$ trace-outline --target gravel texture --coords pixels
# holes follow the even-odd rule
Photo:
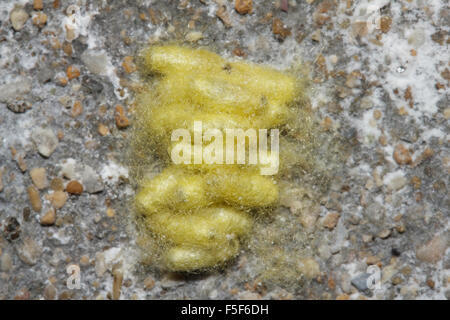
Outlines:
[[[175,298],[232,299],[450,299],[449,196],[450,155],[449,151],[450,9],[446,0],[360,1],[307,0],[243,1],[209,0],[152,1],[0,0],[0,299],[171,299]],[[159,271],[142,262],[136,244],[136,234],[128,201],[134,196],[125,151],[132,126],[133,92],[140,82],[134,57],[145,46],[166,41],[185,42],[210,48],[228,58],[241,57],[281,69],[289,68],[299,60],[309,67],[312,80],[310,100],[324,129],[344,137],[349,147],[349,154],[331,186],[322,194],[318,212],[302,212],[300,199],[292,198],[274,212],[272,231],[293,246],[290,259],[301,266],[302,274],[286,279],[262,278],[253,251],[244,251],[238,259],[221,271],[195,275],[174,275]],[[79,268],[81,277],[79,289],[68,275]],[[376,287],[369,289],[367,280],[372,276]]]

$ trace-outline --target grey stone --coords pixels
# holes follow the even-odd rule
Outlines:
[[[26,101],[19,101],[21,100],[7,103],[7,108],[12,111],[16,113],[23,113],[30,109],[32,107],[30,103]]]
[[[58,139],[54,133],[51,129],[50,129],[39,128],[35,129],[33,133],[33,137],[32,137],[37,147],[39,153],[44,157],[48,158],[55,150],[58,144]]]
[[[26,94],[31,91],[31,80],[25,77],[20,77],[15,80],[6,84],[0,85],[0,102],[7,103],[14,103],[14,100]]]
[[[81,56],[81,59],[86,66],[90,72],[95,73],[93,74],[103,75],[107,73],[108,60],[107,56],[104,52],[88,49],[89,50],[85,50]]]
[[[55,73],[52,69],[48,68],[42,68],[37,75],[38,80],[42,83],[46,83],[51,81],[55,74]]]
[[[100,192],[104,190],[104,186],[101,178],[95,171],[92,167],[85,165],[83,171],[81,175],[81,180],[86,192],[91,193],[91,194]]]
[[[26,237],[28,238],[24,238],[22,242],[16,247],[18,257],[19,257],[21,261],[31,266],[36,264],[40,257],[42,252],[41,248],[32,238]]]
[[[363,273],[359,275],[351,280],[351,284],[361,292],[367,295],[369,295],[371,292],[367,285],[368,279],[371,275],[372,274],[367,273]]]
[[[104,187],[102,179],[98,173],[91,167],[77,162],[71,158],[65,161],[62,165],[61,174],[65,177],[69,179],[74,180],[72,179],[80,180],[84,187],[85,191],[92,194],[100,192],[104,190]]]

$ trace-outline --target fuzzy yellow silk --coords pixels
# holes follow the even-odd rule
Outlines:
[[[259,129],[279,128],[286,123],[290,115],[289,103],[294,100],[296,93],[296,78],[271,68],[250,63],[228,61],[216,54],[203,49],[194,49],[175,45],[151,46],[143,55],[145,68],[156,76],[156,83],[143,94],[139,106],[146,111],[141,113],[144,123],[143,130],[159,144],[159,149],[169,153],[174,144],[170,139],[172,130],[183,128],[192,131],[194,121],[202,121],[204,128],[215,128],[222,131],[226,128]],[[143,216],[147,229],[165,243],[164,265],[172,271],[192,271],[221,265],[239,254],[240,244],[251,231],[253,219],[249,211],[278,204],[279,193],[276,176],[262,176],[256,166],[231,164],[213,165],[181,165],[169,164],[158,176],[141,180],[135,201],[138,212]]]

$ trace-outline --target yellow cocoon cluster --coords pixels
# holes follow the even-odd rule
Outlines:
[[[141,95],[139,104],[141,121],[146,135],[158,143],[161,154],[172,148],[170,137],[173,130],[181,128],[192,130],[194,121],[202,121],[204,129],[216,128],[222,131],[226,128],[240,128],[269,129],[281,126],[287,122],[290,114],[289,104],[295,99],[296,89],[296,78],[270,68],[249,63],[228,61],[216,54],[203,49],[194,49],[175,45],[152,46],[143,53],[144,67],[156,76],[156,83]],[[251,232],[252,218],[249,212],[259,208],[274,206],[278,202],[279,192],[276,177],[261,175],[257,167],[248,165],[179,165],[171,164],[153,179],[144,179],[139,182],[140,187],[135,199],[137,210],[144,218],[147,230],[158,237],[167,248],[163,261],[168,269],[174,271],[193,271],[220,265],[239,254],[240,242]]]

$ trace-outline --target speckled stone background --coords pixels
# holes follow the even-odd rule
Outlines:
[[[340,0],[287,0],[265,1],[189,0],[174,1],[0,0],[0,299],[154,299],[185,298],[224,299],[450,299],[449,200],[448,193],[450,165],[449,143],[450,29],[450,9],[446,0]],[[299,256],[299,263],[306,263],[304,275],[285,284],[261,280],[252,266],[251,253],[245,251],[235,262],[220,272],[182,277],[164,273],[142,264],[135,246],[136,236],[126,203],[134,194],[124,153],[132,124],[133,90],[139,80],[133,56],[148,44],[174,40],[209,47],[229,58],[244,58],[286,69],[299,60],[310,67],[312,82],[310,98],[324,129],[344,136],[351,148],[342,172],[324,196],[318,213],[298,212],[298,202],[286,203],[273,215],[292,234],[307,235],[307,259]],[[80,270],[80,289],[67,287],[69,265]],[[372,275],[370,266],[381,271],[375,290],[367,287],[367,278]]]

